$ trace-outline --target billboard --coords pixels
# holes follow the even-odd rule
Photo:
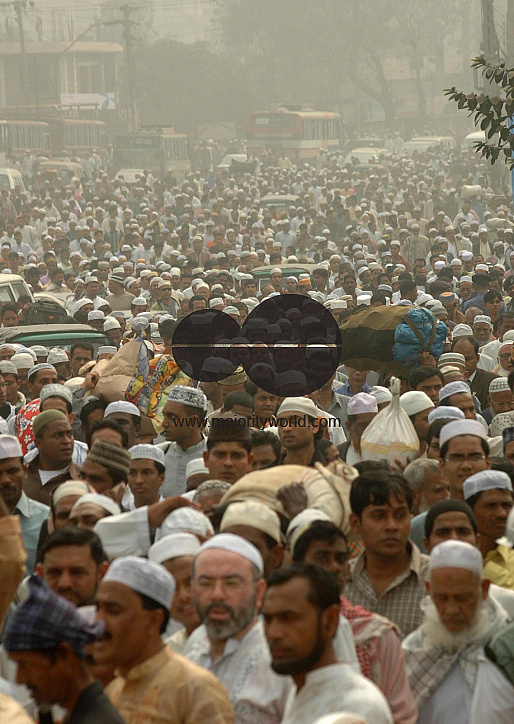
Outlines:
[[[61,107],[72,107],[91,108],[99,110],[114,110],[116,106],[115,97],[115,93],[73,93],[61,94]]]

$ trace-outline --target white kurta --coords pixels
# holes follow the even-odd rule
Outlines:
[[[507,679],[498,667],[483,655],[480,661],[471,710],[470,724],[482,724],[489,722],[496,724],[511,724],[514,720],[514,687]]]
[[[313,724],[318,718],[331,713],[344,711],[362,715],[372,724],[393,724],[392,714],[385,698],[378,688],[361,674],[356,673],[352,665],[344,664],[335,664],[314,670],[307,674],[305,684],[298,693],[293,689],[289,696],[282,724]]]
[[[469,724],[473,694],[464,678],[460,665],[456,662],[429,699],[422,704],[419,710],[418,724]],[[483,724],[488,721],[492,724],[493,719],[482,721]]]

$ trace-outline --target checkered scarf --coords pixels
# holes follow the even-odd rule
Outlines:
[[[478,672],[478,665],[479,657],[487,643],[494,634],[508,622],[508,616],[504,609],[493,599],[487,598],[486,607],[488,615],[488,625],[480,631],[474,639],[462,648],[454,652],[448,652],[440,647],[427,648],[423,625],[410,634],[402,643],[408,677],[411,689],[418,707],[432,695],[453,666],[458,662],[465,680],[469,687],[473,691]]]

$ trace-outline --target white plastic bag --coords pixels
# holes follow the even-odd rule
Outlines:
[[[362,460],[372,460],[376,461],[387,460],[393,469],[397,469],[396,460],[405,466],[408,462],[413,460],[419,455],[419,441],[415,430],[408,416],[400,405],[400,380],[393,377],[390,383],[390,390],[393,395],[391,403],[380,412],[376,416],[368,426],[362,436],[361,441]]]

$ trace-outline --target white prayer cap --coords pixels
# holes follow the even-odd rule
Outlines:
[[[490,381],[489,388],[489,395],[491,395],[498,392],[502,392],[506,391],[510,392],[510,387],[508,383],[508,377],[497,377]]]
[[[106,408],[104,414],[104,418],[111,414],[118,413],[124,413],[138,417],[141,417],[140,412],[138,408],[133,404],[125,400],[121,400],[110,403]]]
[[[225,314],[229,314],[240,315],[240,313],[236,306],[228,306],[224,308],[223,311]]]
[[[199,541],[195,535],[188,533],[175,533],[163,537],[151,546],[148,552],[148,559],[153,562],[159,564],[169,560],[184,556],[195,556],[201,545]]]
[[[374,397],[377,403],[377,409],[379,405],[392,400],[392,394],[388,388],[380,386],[374,386],[372,389],[370,394]]]
[[[52,497],[52,503],[54,506],[62,499],[68,496],[82,496],[90,492],[87,484],[83,482],[70,480],[59,485],[54,491]]]
[[[137,592],[146,596],[160,604],[169,611],[174,595],[176,586],[174,578],[163,566],[152,561],[134,556],[128,556],[115,559],[111,564],[103,579],[104,582],[111,581],[118,582],[127,586]]]
[[[224,302],[222,298],[215,297],[209,300],[209,308],[213,308],[217,306],[223,306]],[[239,314],[239,310],[236,309]]]
[[[191,477],[195,475],[209,473],[209,469],[205,465],[202,457],[196,459],[190,460],[186,465],[186,481]]]
[[[445,267],[445,262],[443,261],[436,261],[434,264],[433,268],[436,270],[439,270]]]
[[[74,505],[71,512],[73,512],[80,506],[88,503],[96,505],[100,507],[112,515],[117,515],[121,513],[121,507],[111,498],[101,494],[88,492],[79,499]]]
[[[163,450],[154,445],[148,444],[138,444],[131,447],[128,451],[132,460],[141,459],[148,459],[165,466],[165,459]]]
[[[88,298],[84,297],[79,300],[78,301],[76,305],[78,310],[79,310],[84,306],[88,305],[89,304],[93,304],[93,301]]]
[[[504,489],[513,492],[512,484],[509,475],[503,471],[495,470],[484,470],[471,475],[463,482],[463,491],[464,499],[467,500],[478,493],[488,490],[495,489]]]
[[[40,396],[40,407],[47,398],[54,397],[60,397],[64,399],[71,405],[73,400],[72,393],[69,387],[59,384],[50,384],[45,386],[41,389]]]
[[[160,528],[159,539],[172,533],[181,532],[188,532],[205,537],[214,534],[214,530],[207,516],[191,507],[182,507],[171,512],[164,520]]]
[[[17,437],[9,435],[0,435],[0,461],[9,458],[23,458],[23,454],[21,446],[19,441]]]
[[[88,313],[87,321],[99,320],[103,320],[105,317],[105,313],[100,310],[96,309],[98,310],[93,310]]]
[[[98,350],[98,354],[99,358],[100,356],[105,354],[109,354],[113,355],[116,354],[118,350],[115,346],[106,345],[104,346],[100,346]]]
[[[465,419],[465,415],[459,408],[452,406],[439,406],[432,410],[431,411],[428,416],[428,420],[429,424],[439,419]]]
[[[316,508],[306,508],[293,518],[290,522],[285,535],[289,538],[296,529],[303,528],[310,523],[317,520],[332,521],[328,514],[321,510]]]
[[[441,368],[447,365],[451,365],[456,364],[465,367],[465,358],[462,354],[454,352],[450,352],[448,353],[444,353],[439,357],[437,367]]]
[[[473,336],[472,330],[470,326],[466,324],[457,324],[454,328],[452,334],[452,338],[454,339],[458,337],[467,336]]]
[[[482,271],[488,272],[489,270],[488,266],[485,264],[477,264],[475,268],[475,271],[479,270]]]
[[[299,414],[303,414],[315,419],[318,417],[318,410],[313,402],[310,398],[298,397],[286,397],[280,406],[277,412],[277,417],[282,414],[291,412]],[[287,375],[292,373],[283,373]]]
[[[491,322],[491,318],[489,316],[485,315],[476,315],[473,321],[473,326],[477,323],[484,323],[491,327],[492,328],[493,326]]]
[[[447,540],[438,544],[432,549],[429,559],[429,571],[440,568],[458,568],[468,570],[481,577],[483,565],[482,555],[477,548],[466,542],[458,540]]]
[[[172,386],[168,395],[168,402],[176,402],[185,405],[201,409],[205,411],[207,410],[207,399],[204,393],[199,389],[181,385]]]
[[[455,394],[461,393],[465,392],[471,395],[471,390],[469,386],[466,382],[462,381],[455,381],[447,384],[442,387],[439,392],[439,400],[440,402],[449,397]]]
[[[52,348],[49,352],[47,358],[47,363],[52,365],[64,362],[69,362],[69,358],[65,351],[61,349],[57,348]]]
[[[243,538],[239,536],[228,533],[221,533],[214,536],[202,544],[196,556],[197,557],[206,550],[215,549],[220,549],[240,555],[248,560],[257,567],[262,576],[264,568],[262,556],[256,547]]]
[[[13,354],[15,355],[11,359],[11,361],[15,366],[17,370],[26,369],[31,369],[34,365],[34,359],[30,354],[26,353]]]
[[[434,404],[428,396],[427,394],[421,391],[409,391],[400,396],[400,405],[409,417],[428,409],[434,408]]]
[[[378,413],[378,406],[377,401],[373,395],[361,392],[353,396],[348,403],[347,410],[348,416],[352,415],[372,413]]]
[[[462,250],[460,253],[461,258],[465,261],[471,261],[473,257],[473,255],[471,251],[466,250]]]
[[[45,347],[41,345],[33,345],[29,348],[31,349],[35,352],[37,357],[48,357],[49,352],[46,347]]]
[[[339,713],[335,713],[323,716],[315,721],[314,724],[369,724],[369,720],[359,715],[351,713],[341,712]]]
[[[478,437],[485,440],[487,439],[487,434],[482,423],[477,420],[463,419],[465,420],[456,420],[445,425],[443,427],[440,434],[439,445],[441,449],[445,443],[457,436],[469,435]]]
[[[115,329],[121,329],[121,326],[118,320],[113,317],[110,317],[110,316],[105,319],[104,324],[104,331],[107,331]]]
[[[234,502],[228,506],[222,518],[219,531],[224,532],[228,527],[236,525],[242,525],[251,527],[261,531],[271,537],[277,544],[281,544],[281,536],[280,521],[277,513],[258,501],[248,499],[248,500]]]

